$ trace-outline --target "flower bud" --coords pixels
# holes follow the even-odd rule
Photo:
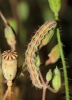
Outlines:
[[[46,81],[49,82],[50,81],[52,77],[52,73],[51,69],[47,72],[46,77]]]
[[[59,45],[57,45],[59,44],[55,45],[53,49],[51,51],[48,56],[49,56],[49,58],[46,62],[45,65],[48,65],[50,63],[54,63],[60,58],[60,54]]]
[[[2,53],[2,69],[4,76],[7,81],[12,81],[15,77],[17,70],[17,55],[18,57],[17,52],[9,50],[5,51]]]
[[[49,55],[48,55],[52,62],[53,63],[54,63],[60,58],[60,54],[59,45],[57,45],[59,44],[55,45],[53,49],[51,51]]]
[[[61,0],[48,0],[51,10],[55,13],[58,13],[61,7]]]
[[[60,72],[57,66],[56,67],[54,70],[54,74],[56,75],[60,75]]]
[[[55,90],[59,90],[61,86],[61,77],[60,72],[57,67],[56,67],[54,71],[54,76],[52,81],[52,85]]]
[[[15,50],[16,40],[15,38],[15,34],[11,27],[8,25],[7,24],[4,30],[5,34],[5,37],[9,46],[10,46],[12,50]]]

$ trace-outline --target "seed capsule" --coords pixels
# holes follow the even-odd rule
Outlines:
[[[52,81],[52,85],[54,89],[59,90],[61,86],[61,77],[59,69],[56,67],[54,71],[54,76]]]
[[[49,82],[50,81],[52,77],[52,73],[51,69],[47,72],[46,77],[47,82]]]
[[[55,13],[58,13],[61,7],[61,0],[48,0],[51,10]]]
[[[7,24],[4,30],[5,36],[5,37],[9,46],[10,46],[12,50],[15,50],[16,49],[15,45],[16,47],[16,39],[15,34],[11,27],[8,25]]]
[[[17,70],[17,55],[18,57],[17,52],[9,50],[5,51],[2,53],[2,69],[4,76],[7,81],[12,81],[15,77]]]

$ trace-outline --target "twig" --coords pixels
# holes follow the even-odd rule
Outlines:
[[[43,89],[42,100],[45,100],[46,92],[47,86],[48,84],[44,82],[44,80],[40,71],[39,69],[39,75],[43,85]]]
[[[43,87],[43,91],[42,100],[45,100],[46,93],[46,89],[48,88]]]
[[[1,11],[0,10],[0,15],[6,26],[7,22],[8,23]]]
[[[56,93],[59,91],[52,88],[48,85],[48,87],[47,87],[51,92]]]
[[[45,84],[44,80],[40,71],[39,69],[39,75],[43,85]]]

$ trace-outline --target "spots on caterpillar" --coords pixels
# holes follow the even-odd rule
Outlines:
[[[35,80],[35,84],[38,84],[38,82],[39,81]]]
[[[38,45],[39,43],[38,39],[37,41],[35,37],[33,37],[32,40],[32,42]]]
[[[53,27],[53,30],[56,26],[57,25],[56,22],[52,23],[52,21],[48,21],[50,22],[46,22],[45,25],[46,27],[47,25],[50,31]]]
[[[39,49],[42,49],[40,48],[47,44],[50,40],[54,33],[54,30],[50,30],[48,33],[48,35],[47,33],[41,41],[40,46],[39,44]]]
[[[33,74],[35,73],[31,74],[31,77],[35,80],[37,78],[37,74]]]
[[[32,60],[26,60],[25,62],[31,65],[33,62],[34,64],[34,60],[30,59]]]
[[[44,24],[42,27],[40,27],[39,31],[42,32],[44,32],[46,27],[45,26]]]
[[[36,44],[37,41],[34,36],[32,39],[32,41]]]
[[[30,71],[33,72],[37,69],[35,67],[31,67],[27,69]]]
[[[45,36],[46,34],[49,30],[47,31],[48,30],[44,30],[43,34],[44,33]]]
[[[33,58],[34,57],[32,53],[31,55],[29,52],[26,52],[26,54],[28,57],[32,57]]]
[[[25,62],[29,64],[31,64],[31,62],[26,60]]]
[[[33,74],[29,76],[33,79],[32,84],[36,84],[34,85],[38,88],[40,88],[40,84],[41,86],[42,88],[42,86],[38,80],[37,79],[37,75],[35,74]]]
[[[28,47],[31,51],[32,50],[35,48],[30,44],[29,43]]]
[[[42,87],[44,86],[42,85],[41,85],[38,80],[37,81],[36,79],[32,81],[32,84],[35,84],[36,88],[40,88],[40,84],[41,86]]]
[[[32,65],[34,62],[34,60],[32,59],[30,61]]]
[[[30,51],[36,51],[38,49],[36,47],[31,45],[30,43],[28,46],[28,47]],[[34,45],[35,45],[33,41],[32,41]]]
[[[42,38],[43,36],[41,33],[40,35],[38,31],[36,34],[39,38]]]

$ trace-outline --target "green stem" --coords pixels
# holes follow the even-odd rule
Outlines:
[[[66,66],[64,57],[62,45],[60,37],[60,31],[57,27],[57,36],[59,47],[61,55],[62,64],[63,66],[64,78],[65,86],[66,96],[66,100],[70,100],[69,95],[68,80],[67,75],[67,73]]]
[[[58,13],[54,13],[55,19],[55,20],[59,20],[58,15]]]

